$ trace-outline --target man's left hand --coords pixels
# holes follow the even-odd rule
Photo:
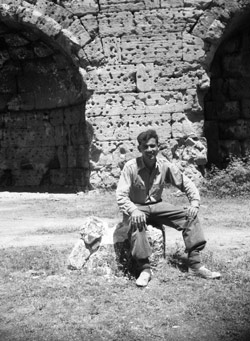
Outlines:
[[[195,219],[198,213],[199,209],[198,207],[190,206],[187,210],[187,217],[189,221],[191,221]]]

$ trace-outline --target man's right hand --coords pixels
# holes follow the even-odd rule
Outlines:
[[[131,225],[134,230],[139,229],[141,232],[146,225],[146,216],[143,212],[138,209],[137,209],[133,211],[131,215]]]

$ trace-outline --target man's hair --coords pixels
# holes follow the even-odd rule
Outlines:
[[[157,144],[158,144],[158,140],[159,140],[158,136],[155,130],[151,129],[148,130],[143,132],[142,132],[138,135],[137,140],[139,145],[141,145],[143,143],[147,143],[151,138],[155,138]]]

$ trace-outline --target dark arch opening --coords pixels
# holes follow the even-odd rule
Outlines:
[[[208,144],[208,166],[213,164],[220,168],[226,167],[232,156],[243,158],[249,157],[250,149],[250,30],[249,13],[245,13],[244,16],[237,17],[226,34],[216,53],[211,66],[211,84],[210,89],[204,99],[205,133]]]
[[[0,155],[0,189],[17,190],[58,191],[86,190],[89,185],[89,143],[90,135],[87,131],[85,119],[85,106],[88,95],[86,87],[78,70],[71,59],[46,36],[35,28],[18,23],[10,19],[0,18]]]

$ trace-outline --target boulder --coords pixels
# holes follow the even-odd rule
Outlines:
[[[94,216],[89,216],[84,222],[79,232],[80,236],[72,250],[68,258],[68,268],[72,270],[78,270],[82,269],[89,273],[108,276],[126,274],[136,275],[137,270],[136,265],[131,256],[130,251],[130,246],[127,234],[127,227],[121,222],[112,227],[109,227],[108,223],[104,220]],[[164,256],[164,251],[163,234],[161,230],[150,225],[147,228],[147,234],[152,251],[150,258],[151,266],[157,266],[158,260]]]

